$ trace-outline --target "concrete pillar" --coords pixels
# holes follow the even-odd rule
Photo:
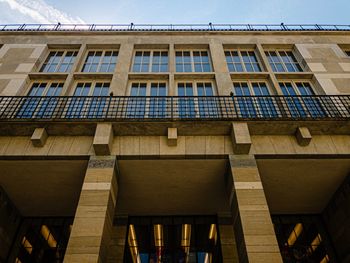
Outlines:
[[[131,95],[126,93],[129,90],[126,88],[128,84],[128,76],[131,65],[132,64],[133,54],[134,45],[130,43],[123,43],[120,47],[118,57],[118,59],[115,72],[112,79],[110,90],[116,96],[118,96]]]
[[[250,155],[230,155],[230,166],[231,174],[228,178],[228,187],[230,195],[230,205],[233,217],[234,230],[237,246],[239,262],[245,262],[256,263],[254,262],[282,263],[282,259],[280,253],[272,222],[256,162],[254,156]]]
[[[233,149],[235,154],[249,154],[249,153],[251,146],[251,138],[248,126],[248,124],[244,122],[232,122],[232,129],[231,134]]]
[[[112,233],[113,223],[113,218],[115,209],[118,186],[115,168],[116,164],[116,156],[102,156],[100,157],[91,157],[88,166],[83,184],[81,193],[71,233],[64,261],[64,263],[76,263],[80,262],[93,263],[107,262],[107,253],[108,247]]]
[[[232,227],[232,220],[229,220],[229,222],[220,222],[224,220],[220,219],[219,221],[218,228],[219,228],[220,240],[222,255],[223,263],[228,263],[239,262],[238,258],[236,242],[233,228]]]
[[[224,95],[229,95],[232,90],[232,81],[228,69],[224,52],[223,47],[221,43],[211,43],[209,47],[210,47],[210,52],[212,60],[213,71],[215,72],[215,78],[217,86],[217,95],[226,96]]]
[[[121,225],[117,225],[113,227],[112,235],[112,239],[109,246],[108,257],[108,263],[123,263],[124,261],[124,253],[127,234],[127,223]]]
[[[98,123],[96,129],[94,138],[93,143],[94,150],[96,155],[110,155],[112,145],[114,137],[113,134],[113,128],[111,123]]]

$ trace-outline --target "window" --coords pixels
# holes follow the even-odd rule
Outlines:
[[[127,234],[125,242],[124,263],[133,263],[170,262],[207,263],[212,262],[219,263],[223,263],[219,241],[220,239],[220,234],[218,230],[217,221],[216,217],[206,216],[159,216],[157,217],[130,217],[129,221]]]
[[[334,252],[329,238],[321,216],[315,215],[304,215],[300,216],[288,215],[283,215],[279,216],[272,216],[272,219],[278,243],[284,262],[319,262],[324,263],[337,261],[333,258]]]
[[[168,70],[168,52],[166,51],[136,51],[135,53],[133,67],[133,72],[167,72]]]
[[[258,61],[254,51],[244,50],[227,50],[226,52],[225,50],[226,61],[230,72],[261,72],[261,68]]]
[[[350,58],[350,50],[348,50],[344,52],[347,54]]]
[[[218,107],[214,96],[214,92],[212,82],[179,82],[177,85],[177,92],[179,97],[177,102],[178,104],[178,113],[180,118],[194,118],[199,117],[203,118],[210,117],[218,117]],[[200,96],[195,98],[192,96]]]
[[[34,217],[35,218],[24,217],[16,229],[14,229],[15,236],[12,243],[11,250],[9,254],[14,259],[7,262],[25,263],[27,262],[46,263],[59,263],[63,262],[70,235],[73,222],[73,218],[69,217],[46,217],[42,218]],[[15,227],[15,225],[11,227]]]
[[[110,84],[109,82],[98,81],[94,82],[78,82],[72,98],[68,107],[66,117],[69,118],[101,118],[105,116],[107,111],[107,103],[110,97],[108,97]]]
[[[51,51],[48,56],[46,60],[40,70],[40,72],[67,72],[71,71],[71,69],[76,59],[76,57],[78,53],[78,51],[70,50],[67,51]]]
[[[233,91],[235,96],[238,97],[233,97],[238,117],[239,116],[245,118],[263,117],[265,118],[278,116],[276,109],[276,106],[272,97],[270,97],[270,93],[266,83],[264,82],[233,82]]]
[[[27,97],[23,99],[22,105],[17,115],[18,118],[51,118],[56,109],[58,102],[59,98],[55,97],[60,95],[62,91],[64,82],[58,82],[54,81],[52,82],[34,82],[32,85]]]
[[[114,72],[115,67],[117,61],[118,51],[89,51],[83,67],[82,72]]]
[[[144,117],[153,118],[163,118],[167,116],[167,98],[165,97],[167,94],[167,86],[166,82],[131,82],[130,94],[131,96],[128,100],[127,113],[127,117],[132,118],[146,118]]]
[[[271,66],[273,71],[276,72],[301,72],[303,71],[301,67],[295,57],[292,51],[286,51],[280,50],[282,51],[266,51],[265,53]]]
[[[209,56],[208,51],[203,51],[197,50],[199,51],[176,51],[176,71],[179,72],[211,72],[212,70]]]
[[[291,117],[321,117],[325,116],[325,113],[318,98],[311,96],[315,94],[314,93],[311,86],[309,82],[280,82],[279,84],[283,94],[286,96],[285,99],[286,106],[288,107]]]

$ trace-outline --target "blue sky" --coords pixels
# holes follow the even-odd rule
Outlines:
[[[350,0],[191,0],[176,0],[172,1],[160,0],[96,0],[92,1],[82,0],[0,0],[0,24],[11,23],[54,23],[58,22],[65,23],[159,23],[253,23],[311,23],[350,24]]]

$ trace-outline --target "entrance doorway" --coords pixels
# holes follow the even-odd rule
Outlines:
[[[170,216],[158,217],[129,217],[128,231],[126,241],[124,260],[125,263],[203,263],[222,262],[219,234],[217,224],[216,216]]]

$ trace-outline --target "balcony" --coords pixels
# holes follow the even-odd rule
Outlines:
[[[0,121],[48,121],[52,122],[67,121],[81,122],[88,121],[94,121],[98,122],[105,121],[115,122],[132,121],[193,121],[197,120],[204,121],[235,121],[282,120],[286,121],[295,120],[306,120],[310,121],[323,120],[350,120],[350,95],[324,96],[318,96],[237,96],[183,97],[142,97],[120,96],[95,97],[91,96],[81,97],[34,97],[22,96],[0,97]]]
[[[314,134],[347,134],[350,129],[350,95],[339,95],[335,96],[320,95],[316,96],[231,96],[183,97],[172,96],[160,97],[142,97],[120,96],[92,97],[94,96],[78,97],[72,96],[42,97],[16,96],[0,97],[0,135],[30,135],[35,127],[46,127],[51,135],[93,135],[98,122],[112,122],[116,134],[123,135],[163,135],[168,127],[178,127],[183,135],[227,135],[230,131],[230,122],[235,121],[247,121],[252,134],[294,134],[296,127],[307,125]]]

